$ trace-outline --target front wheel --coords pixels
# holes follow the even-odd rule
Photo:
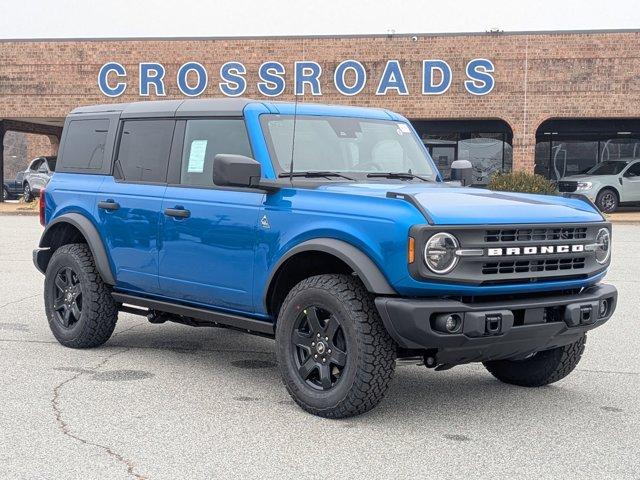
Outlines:
[[[276,331],[276,343],[279,368],[284,383],[290,395],[299,406],[308,412],[322,417],[339,418],[361,414],[373,408],[381,401],[389,386],[395,366],[396,347],[384,327],[376,309],[371,295],[357,279],[349,275],[330,274],[311,277],[297,284],[286,297],[278,317]]]
[[[611,213],[616,211],[618,207],[619,201],[618,196],[615,191],[609,188],[605,188],[599,192],[596,198],[596,205],[601,212],[607,213]]]
[[[565,377],[574,370],[580,360],[585,348],[586,335],[575,342],[561,347],[538,352],[531,357],[523,360],[501,360],[485,362],[484,365],[491,374],[499,380],[505,383],[527,387],[541,387],[555,382]]]
[[[9,191],[8,191],[7,187],[3,186],[3,200],[5,201],[9,199],[10,197]]]

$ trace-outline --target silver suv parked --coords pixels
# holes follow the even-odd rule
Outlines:
[[[595,203],[602,212],[610,213],[615,211],[620,204],[640,202],[640,159],[622,159],[600,162],[583,174],[565,177],[558,182],[558,189],[562,192],[575,192],[586,196]]]
[[[40,192],[47,184],[51,178],[55,170],[57,156],[43,156],[35,159],[30,163],[27,169],[17,174],[16,182],[22,184],[23,197],[26,202],[32,201],[35,197],[39,196]]]

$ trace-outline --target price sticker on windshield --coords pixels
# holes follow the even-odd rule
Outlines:
[[[398,135],[402,136],[405,133],[410,133],[410,129],[407,124],[402,123],[398,123],[397,125],[398,127],[396,131],[397,131]]]

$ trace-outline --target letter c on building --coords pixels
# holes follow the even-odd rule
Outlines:
[[[122,81],[115,84],[115,86],[111,86],[108,79],[110,74],[113,74],[120,79],[126,77],[126,69],[120,64],[116,62],[107,62],[100,68],[98,76],[98,85],[100,90],[105,96],[112,97],[117,97],[121,95],[126,91],[127,83]]]

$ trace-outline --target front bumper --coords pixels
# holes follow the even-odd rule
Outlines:
[[[587,331],[605,323],[615,311],[617,300],[617,290],[613,285],[599,284],[585,289],[578,293],[528,296],[501,300],[466,302],[448,299],[418,299],[391,297],[377,297],[375,303],[387,330],[401,348],[416,350],[435,350],[437,364],[455,364],[502,359],[519,359],[539,351],[557,347],[575,342]],[[463,321],[459,333],[444,333],[434,328],[437,315],[457,313]],[[602,303],[606,301],[606,312],[600,313]]]

